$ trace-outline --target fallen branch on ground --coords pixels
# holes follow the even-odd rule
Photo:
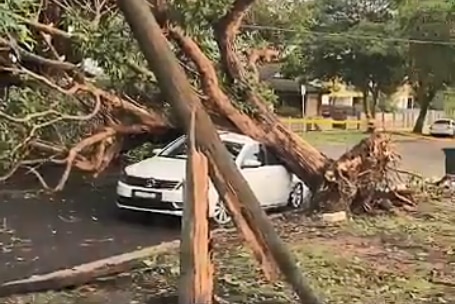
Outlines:
[[[129,271],[142,265],[144,260],[151,257],[173,251],[179,248],[179,241],[174,241],[170,242],[165,242],[158,245],[131,252],[118,255],[74,267],[70,269],[65,269],[50,273],[41,275],[36,275],[25,279],[3,283],[0,287],[0,297],[6,297],[15,294],[20,294],[36,292],[41,292],[51,290],[59,290],[71,287],[80,286],[95,281],[97,278],[109,276]]]

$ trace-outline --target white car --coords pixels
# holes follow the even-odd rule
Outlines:
[[[185,177],[187,153],[185,136],[181,136],[169,144],[163,149],[154,150],[155,156],[126,167],[117,185],[117,206],[123,210],[141,211],[171,215],[182,216],[183,212],[184,197],[182,188]],[[277,158],[260,143],[246,136],[231,132],[219,131],[219,136],[264,209],[269,209],[288,205],[293,208],[302,208],[306,206],[311,195],[308,187],[285,168]],[[209,215],[218,225],[225,225],[231,221],[229,214],[219,198],[214,186],[210,182],[209,191]]]
[[[455,136],[455,121],[452,119],[437,119],[430,127],[430,135],[435,136]]]

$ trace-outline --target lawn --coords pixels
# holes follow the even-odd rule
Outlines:
[[[302,138],[312,144],[317,146],[322,144],[345,145],[350,145],[355,144],[369,135],[363,132],[359,131],[326,131],[324,132],[314,131],[312,132],[308,132],[302,133]]]
[[[393,303],[398,304],[455,303],[455,204],[451,202],[435,202],[422,203],[418,213],[405,215],[356,218],[338,226],[328,226],[296,214],[285,214],[274,219],[277,229],[288,244],[311,285],[327,303]],[[176,303],[174,293],[179,271],[177,252],[171,252],[164,255],[150,257],[142,269],[113,278],[107,278],[95,285],[83,287],[72,291],[44,293],[6,299],[0,299],[0,303],[11,304],[27,303],[40,304],[73,304],[140,303],[169,304]],[[261,275],[248,250],[243,246],[235,233],[219,231],[215,235],[216,255],[217,295],[230,303],[267,303],[271,304],[298,303],[287,285],[281,282],[267,283]]]
[[[311,132],[306,132],[301,134],[302,138],[307,141],[313,145],[317,146],[330,144],[331,145],[346,145],[350,146],[356,144],[364,138],[368,137],[368,134],[362,131],[315,131]],[[404,132],[400,132],[402,133],[390,134],[393,141],[415,140],[416,137]]]

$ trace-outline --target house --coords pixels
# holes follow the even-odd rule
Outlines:
[[[350,86],[347,85],[341,82],[337,82],[333,83],[323,83],[324,87],[330,88],[330,93],[322,95],[321,106],[321,116],[328,116],[336,118],[344,119],[349,116],[357,118],[359,117],[363,110],[363,106],[362,101],[363,97],[363,93]]]
[[[352,87],[341,82],[327,83],[314,81],[306,84],[301,84],[297,79],[292,79],[284,78],[280,72],[282,64],[267,64],[259,68],[260,80],[266,82],[278,97],[278,103],[275,107],[275,111],[280,115],[288,117],[331,117],[335,119],[359,118],[364,111],[362,102],[363,94]],[[387,98],[392,109],[397,111],[415,108],[412,86],[406,84],[397,88],[396,92],[392,94]]]
[[[309,84],[303,85],[296,79],[285,78],[280,74],[281,64],[267,64],[259,68],[260,80],[268,84],[270,88],[274,91],[278,98],[278,102],[274,109],[280,115],[288,117],[305,117],[320,116],[322,97],[323,95],[329,93],[328,90],[318,86]]]
[[[398,110],[413,109],[415,108],[415,104],[414,91],[411,85],[409,84],[405,84],[399,87],[398,87],[396,91],[392,94],[391,94],[389,98],[389,102],[393,110]]]

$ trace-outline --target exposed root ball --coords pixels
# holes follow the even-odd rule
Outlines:
[[[364,139],[329,166],[325,173],[325,180],[313,199],[313,206],[320,210],[329,212],[345,210],[357,213],[366,212],[370,213],[379,210],[390,210],[398,207],[402,207],[407,210],[413,210],[416,205],[411,191],[399,186],[402,182],[398,173],[394,168],[401,157],[395,152],[390,136],[383,133],[374,133]]]

